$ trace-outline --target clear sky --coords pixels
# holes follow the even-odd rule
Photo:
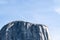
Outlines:
[[[51,39],[52,40],[60,40],[60,0],[0,0],[0,29],[6,24],[12,21],[19,20],[27,21],[30,22],[34,23],[43,24],[47,25],[50,33]]]

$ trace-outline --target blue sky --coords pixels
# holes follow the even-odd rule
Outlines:
[[[59,33],[60,27],[60,7],[59,3],[60,5],[60,0],[0,0],[0,29],[6,24],[12,21],[19,20],[27,21],[33,23],[43,24],[47,25],[50,33],[51,39],[52,40],[60,40],[59,36],[60,38],[60,31]]]

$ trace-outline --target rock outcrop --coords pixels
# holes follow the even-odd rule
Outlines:
[[[0,40],[49,40],[48,30],[46,29],[48,29],[47,26],[40,24],[34,24],[29,22],[19,21],[14,21],[10,23],[9,23],[2,28],[0,32]]]

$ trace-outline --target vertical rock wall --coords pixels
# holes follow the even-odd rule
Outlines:
[[[46,29],[48,29],[45,25],[39,24],[33,24],[28,22],[20,21],[14,21],[10,23],[9,23],[2,28],[0,32],[0,40],[49,40],[48,30]]]

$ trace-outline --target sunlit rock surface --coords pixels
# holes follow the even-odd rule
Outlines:
[[[48,33],[48,29],[47,26],[40,24],[35,24],[27,22],[21,21],[14,21],[10,23],[9,23],[2,28],[0,32],[0,40],[50,40],[49,37]]]

